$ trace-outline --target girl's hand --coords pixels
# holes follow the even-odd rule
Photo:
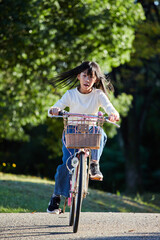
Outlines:
[[[60,111],[62,110],[59,108],[51,108],[49,112],[51,115],[58,115],[59,114],[59,110]]]
[[[113,122],[119,121],[119,116],[113,113],[111,113],[110,117],[109,115],[109,120]]]

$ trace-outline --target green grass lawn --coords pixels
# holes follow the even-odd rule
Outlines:
[[[21,212],[46,212],[47,207],[54,188],[54,182],[36,177],[26,176],[22,175],[6,174],[0,172],[0,212],[6,213]],[[100,212],[143,212],[156,213],[160,212],[160,194],[153,194],[149,193],[142,195],[138,195],[133,198],[125,196],[118,194],[113,194],[93,189],[89,189],[89,194],[83,202],[82,211]],[[61,208],[63,206],[64,198],[62,200]],[[68,212],[68,206],[66,210]]]

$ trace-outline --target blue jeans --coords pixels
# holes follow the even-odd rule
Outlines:
[[[57,170],[55,176],[55,185],[54,194],[57,195],[62,195],[66,197],[69,197],[70,185],[70,175],[68,170],[66,166],[66,162],[69,157],[74,154],[75,149],[67,149],[64,143],[63,144],[63,139],[65,142],[65,135],[63,135],[62,137],[62,141],[63,147],[62,145],[63,159],[62,157],[63,164],[59,165],[57,168]],[[93,160],[97,160],[99,161],[103,151],[103,149],[106,143],[107,139],[107,137],[105,133],[102,128],[102,135],[100,145],[100,149],[92,149],[91,152],[91,159]],[[68,167],[71,168],[71,165],[69,160],[68,163]],[[78,152],[78,149],[77,150]]]

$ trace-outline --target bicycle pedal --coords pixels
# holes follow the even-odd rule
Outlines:
[[[103,181],[103,178],[99,178],[97,177],[95,178],[90,176],[91,181],[92,180],[99,181]]]

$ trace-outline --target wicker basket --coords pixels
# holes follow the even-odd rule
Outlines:
[[[77,149],[81,148],[98,149],[100,148],[100,142],[102,133],[103,119],[99,121],[97,121],[97,118],[91,118],[84,116],[83,117],[77,118],[72,118],[64,117],[64,127],[65,133],[66,147],[69,148]]]
[[[66,147],[69,148],[86,148],[95,149],[99,149],[100,147],[101,134],[100,133],[92,134],[94,133],[87,134],[89,133],[67,133],[65,134],[66,142]]]

